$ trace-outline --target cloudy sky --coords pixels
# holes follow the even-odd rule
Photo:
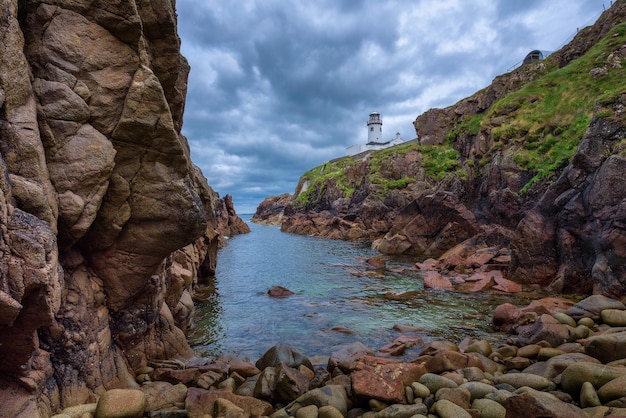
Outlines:
[[[494,77],[508,71],[532,49],[555,51],[569,41],[579,28],[593,24],[610,0],[399,0],[395,1],[351,0],[177,0],[178,21],[183,53],[191,65],[183,131],[189,140],[194,163],[200,167],[212,186],[221,196],[232,195],[238,214],[252,213],[265,197],[293,191],[302,173],[331,159],[345,155],[346,146],[367,142],[366,122],[371,111],[380,112],[383,120],[383,139],[391,139],[398,131],[405,140],[415,138],[412,120],[430,108],[448,106],[490,84]]]

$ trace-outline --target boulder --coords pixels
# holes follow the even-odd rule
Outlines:
[[[575,397],[579,395],[581,387],[586,382],[590,382],[597,390],[610,381],[626,374],[626,368],[620,367],[614,367],[601,364],[584,362],[577,362],[568,366],[561,375],[561,384],[564,391]]]
[[[584,346],[585,348],[585,353],[599,360],[603,363],[608,363],[615,360],[626,358],[626,328],[614,328],[605,333],[593,336],[588,338]]]
[[[247,414],[259,416],[268,415],[272,413],[273,409],[272,405],[262,400],[251,397],[237,395],[228,390],[208,390],[190,387],[185,402],[185,408],[188,412],[189,418],[202,418],[207,414],[215,417],[215,404],[217,399],[224,399],[241,409]]]
[[[351,374],[353,392],[356,396],[388,402],[395,403],[406,403],[405,392],[405,387],[418,380],[426,371],[424,366],[420,364],[410,363],[392,363],[380,358],[367,357],[357,362],[356,371]]]
[[[544,314],[539,317],[533,324],[518,327],[517,332],[519,336],[519,345],[524,345],[537,343],[541,341],[545,341],[553,347],[559,346],[564,343],[574,341],[583,338],[587,336],[588,329],[582,325],[581,328],[572,328],[571,326],[559,323],[552,315]]]
[[[437,391],[435,395],[435,400],[438,401],[444,399],[450,401],[464,409],[469,409],[470,407],[471,395],[468,389],[459,387],[457,388],[442,388]]]
[[[431,394],[436,394],[437,391],[442,388],[454,388],[458,387],[458,384],[454,382],[454,381],[443,376],[431,373],[425,373],[420,377],[418,382],[424,386],[429,390]]]
[[[454,287],[451,282],[449,278],[443,276],[437,272],[433,271],[424,271],[421,276],[423,280],[424,286],[425,289],[444,290],[452,290]]]
[[[548,396],[540,392],[529,391],[524,393],[512,396],[507,399],[505,404],[506,414],[507,418],[549,417],[554,418],[588,418],[586,414],[579,408],[572,404],[564,402]]]
[[[427,372],[432,373],[440,373],[444,371],[452,371],[462,369],[468,367],[479,367],[480,363],[474,357],[455,351],[448,350],[446,351],[440,351],[424,363]]]
[[[512,386],[515,388],[520,388],[525,386],[539,391],[543,391],[555,389],[556,385],[546,378],[536,375],[528,373],[509,373],[494,377],[495,383],[500,384],[504,383]]]
[[[606,404],[611,401],[621,398],[626,397],[626,375],[616,378],[606,383],[600,387],[597,391],[597,395],[600,400],[602,404]]]
[[[331,354],[328,363],[328,370],[332,373],[334,368],[338,367],[345,372],[354,370],[356,361],[370,355],[374,355],[376,352],[359,341],[354,343],[348,344],[342,346],[336,351]]]
[[[493,386],[483,382],[469,382],[461,384],[459,387],[468,390],[471,396],[471,400],[479,399],[484,398],[487,394],[496,392],[498,390]]]
[[[309,380],[306,375],[305,375],[295,368],[289,367],[281,363],[280,363],[274,368],[275,372],[273,394],[274,399],[283,404],[291,402],[306,392],[309,388]]]
[[[444,399],[435,402],[431,409],[440,417],[468,418],[472,418],[472,415],[463,408],[448,400]]]
[[[146,403],[146,397],[142,391],[134,389],[112,389],[105,392],[98,401],[95,413],[95,418],[141,418],[144,414]]]
[[[310,405],[314,405],[319,408],[326,406],[332,406],[338,410],[344,417],[348,414],[348,396],[343,386],[337,385],[328,385],[323,387],[311,390],[307,392],[303,395],[283,408],[273,413],[270,418],[286,418],[296,415],[299,409]]]
[[[292,291],[282,286],[274,286],[268,290],[267,294],[272,297],[274,297],[281,298],[290,296],[294,294]]]
[[[408,418],[412,417],[416,415],[425,415],[428,413],[428,409],[424,403],[420,403],[418,404],[404,405],[398,404],[394,404],[387,407],[383,409],[377,413],[377,418]],[[335,418],[341,418],[340,416]]]
[[[626,310],[616,309],[603,309],[600,314],[602,322],[613,327],[626,327]]]
[[[186,386],[182,384],[178,384],[174,385],[169,382],[145,382],[140,388],[144,394],[146,399],[146,411],[154,411],[174,406],[176,404],[182,404],[185,400],[188,390]]]
[[[439,256],[449,249],[478,233],[478,226],[474,214],[452,193],[440,191],[432,194],[424,194],[403,208],[395,219],[392,227],[385,237],[374,242],[373,248],[388,254],[406,254],[435,257]]]
[[[588,297],[578,302],[573,306],[565,311],[564,313],[568,315],[577,321],[584,317],[588,317],[596,321],[599,321],[601,312],[606,309],[611,309],[626,310],[626,306],[620,301],[598,294]]]
[[[258,369],[262,370],[266,367],[274,367],[281,363],[288,367],[297,368],[303,365],[313,371],[314,368],[309,359],[292,348],[285,345],[278,345],[269,349],[255,364]]]
[[[214,409],[215,418],[249,418],[250,415],[241,408],[226,399],[222,398],[218,398],[215,402]]]
[[[594,407],[601,406],[602,404],[599,398],[596,390],[590,382],[584,382],[581,387],[580,396],[580,404],[582,408]]]
[[[588,355],[581,353],[566,353],[551,358],[546,361],[536,363],[524,370],[524,372],[529,373],[536,374],[549,380],[553,380],[572,364],[583,363],[600,364],[600,361]]]
[[[506,410],[504,406],[497,402],[489,399],[474,399],[471,405],[471,408],[480,411],[480,418],[505,418],[506,414]]]

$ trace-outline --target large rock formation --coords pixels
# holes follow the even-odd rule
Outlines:
[[[7,0],[0,16],[0,68],[0,384],[1,416],[46,416],[62,407],[86,402],[105,389],[134,386],[133,372],[152,359],[185,359],[193,356],[183,333],[190,325],[194,307],[190,292],[201,275],[213,273],[220,236],[246,231],[247,226],[235,215],[231,199],[220,199],[190,160],[187,140],[180,134],[189,66],[181,55],[173,0],[112,2],[73,0],[51,2]]]
[[[626,16],[626,2],[614,2],[592,26],[580,30],[571,42],[545,60],[525,65],[495,78],[491,85],[447,108],[430,110],[417,117],[414,123],[418,140],[381,151],[333,160],[309,171],[302,176],[290,201],[286,196],[269,198],[259,206],[253,220],[279,222],[284,231],[343,239],[373,241],[373,247],[384,253],[414,255],[420,257],[438,257],[458,245],[510,247],[509,277],[521,283],[539,285],[558,291],[604,294],[618,298],[626,295],[626,237],[624,230],[626,215],[626,183],[620,179],[625,171],[626,101],[624,80],[626,64],[626,38],[623,27]],[[591,93],[573,100],[569,93],[584,91]],[[561,93],[556,87],[567,84]]]

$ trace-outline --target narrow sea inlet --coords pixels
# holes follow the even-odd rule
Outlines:
[[[198,355],[212,357],[228,353],[255,361],[274,345],[286,344],[308,356],[329,355],[341,345],[359,341],[376,351],[402,334],[392,328],[397,324],[410,325],[424,329],[414,334],[426,340],[441,338],[459,343],[466,337],[491,338],[489,319],[495,307],[503,303],[528,304],[537,294],[462,293],[425,290],[418,271],[413,270],[414,258],[387,258],[387,269],[377,270],[363,261],[379,253],[371,249],[369,244],[340,241],[284,233],[277,227],[249,223],[252,233],[234,236],[226,247],[219,251],[214,291],[197,305],[196,324],[190,335],[190,343]],[[296,294],[285,298],[271,298],[266,292],[274,286],[284,286]],[[244,214],[246,222],[251,217]]]

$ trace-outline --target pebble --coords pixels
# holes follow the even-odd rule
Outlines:
[[[419,383],[420,383],[428,388],[431,394],[436,393],[438,389],[445,388],[455,388],[459,386],[456,383],[450,379],[436,374],[430,373],[426,373],[419,379]]]
[[[611,327],[622,324],[619,319],[626,316],[626,309],[619,309],[620,304],[605,298],[595,298],[591,305],[582,304],[569,315],[562,313],[536,315],[543,336],[526,345],[512,335],[499,343],[468,338],[458,345],[443,340],[426,343],[419,357],[403,365],[412,368],[396,369],[395,357],[373,358],[375,351],[358,344],[352,346],[360,349],[333,354],[313,363],[284,347],[263,359],[269,364],[261,370],[250,363],[229,356],[230,361],[242,367],[230,368],[230,373],[209,367],[185,371],[185,375],[197,375],[196,381],[175,385],[160,380],[150,382],[159,376],[173,376],[155,368],[171,367],[167,363],[138,370],[136,380],[142,383],[141,389],[113,389],[101,394],[99,402],[70,408],[54,418],[79,418],[88,414],[96,418],[116,416],[133,417],[172,417],[185,416],[189,392],[207,389],[206,393],[224,392],[226,398],[217,397],[213,413],[215,417],[246,418],[250,416],[244,404],[256,402],[255,407],[268,408],[256,415],[269,415],[273,418],[413,418],[427,417],[450,418],[490,418],[523,417],[544,411],[552,416],[587,416],[593,418],[626,413],[626,329]],[[369,399],[354,399],[353,386],[354,370],[368,370],[369,367],[390,372],[374,374],[373,387],[380,378],[380,388],[388,386],[398,391],[399,397],[391,401],[374,391]],[[281,408],[271,413],[272,405],[259,399],[280,399],[277,395],[276,369],[284,371],[282,385],[291,385],[290,378],[298,376],[316,386],[311,389],[293,393],[294,398],[281,399]],[[562,332],[566,327],[572,336],[564,342],[550,335],[552,329]],[[525,327],[524,332],[533,332],[533,327]],[[603,309],[595,308],[598,300]],[[279,357],[293,366],[286,366]],[[393,370],[404,370],[399,375]]]

